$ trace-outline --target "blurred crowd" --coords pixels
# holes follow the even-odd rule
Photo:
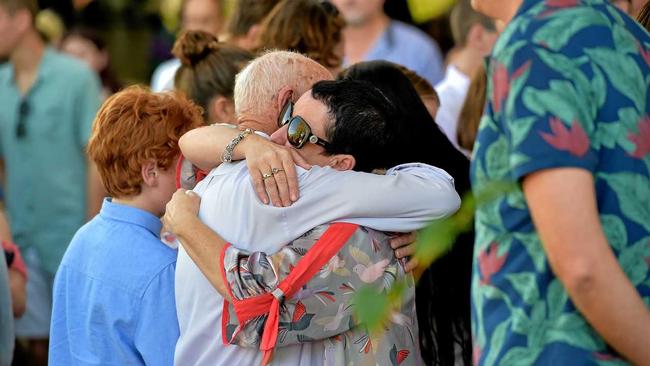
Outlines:
[[[169,58],[155,67],[148,86],[129,85],[115,73],[103,29],[77,24],[62,32],[63,22],[51,9],[41,10],[37,0],[0,0],[0,125],[0,237],[6,260],[0,262],[0,365],[124,365],[329,364],[429,365],[650,364],[650,107],[650,2],[639,0],[459,0],[446,2],[365,0],[182,0],[179,27]],[[390,298],[383,323],[373,331],[363,319],[355,296],[367,287]],[[442,32],[425,32],[407,17],[395,17],[394,6],[413,12],[437,12]],[[436,235],[421,235],[432,221]],[[90,3],[74,1],[75,9]],[[449,248],[437,249],[448,238]]]

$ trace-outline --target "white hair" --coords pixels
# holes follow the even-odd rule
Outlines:
[[[306,91],[310,89],[315,82],[326,79],[331,79],[331,74],[324,67],[307,57],[296,52],[272,50],[266,53],[250,62],[245,68],[238,73],[235,79],[234,94],[235,114],[247,113],[255,115],[263,115],[268,112],[270,107],[281,89],[286,86],[291,86],[296,94],[296,98]]]

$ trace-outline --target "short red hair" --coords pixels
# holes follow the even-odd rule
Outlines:
[[[112,197],[125,197],[140,194],[142,182],[141,167],[149,160],[154,160],[161,169],[169,169],[180,152],[178,140],[184,133],[203,124],[201,109],[179,93],[154,93],[142,87],[134,86],[125,89],[108,98],[101,107],[95,119],[92,134],[87,149],[88,155],[96,164],[105,188]]]

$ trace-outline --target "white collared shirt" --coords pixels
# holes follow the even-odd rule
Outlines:
[[[471,82],[470,78],[459,70],[454,65],[449,65],[446,71],[444,79],[439,83],[435,87],[440,99],[440,105],[435,119],[437,123],[442,130],[455,147],[466,154],[468,153],[459,147],[457,136],[457,131],[460,113],[465,101]]]
[[[350,171],[340,172],[328,167],[314,167],[310,170],[298,169],[301,198],[290,207],[279,208],[262,204],[256,196],[245,161],[232,164],[223,164],[214,170],[193,190],[202,197],[199,217],[225,240],[242,249],[273,253],[294,239],[316,226],[334,221],[350,222],[383,231],[407,232],[422,228],[431,220],[445,217],[455,212],[461,203],[455,190],[452,177],[442,170],[425,164],[404,164],[389,170],[385,176]],[[176,272],[176,303],[181,336],[176,346],[175,365],[225,365],[232,366],[261,364],[262,354],[259,350],[223,345],[221,331],[221,320],[223,299],[204,276],[181,246],[179,250]],[[273,363],[280,365],[318,365],[323,363],[323,342],[312,342],[285,348],[274,355]]]

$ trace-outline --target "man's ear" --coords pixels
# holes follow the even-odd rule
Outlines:
[[[210,120],[209,123],[235,123],[234,103],[229,98],[222,96],[216,96],[211,102],[209,107],[210,111],[208,111]]]
[[[354,156],[347,154],[339,154],[331,156],[328,165],[335,169],[339,171],[344,171],[351,170],[355,167],[356,163]]]
[[[287,102],[293,99],[294,95],[294,91],[292,87],[287,85],[285,85],[279,90],[276,101],[275,100],[276,105],[276,109],[278,114],[282,111],[282,109]]]
[[[158,169],[157,165],[153,160],[149,160],[141,166],[141,173],[144,185],[151,187],[155,187],[157,185],[158,175]]]

